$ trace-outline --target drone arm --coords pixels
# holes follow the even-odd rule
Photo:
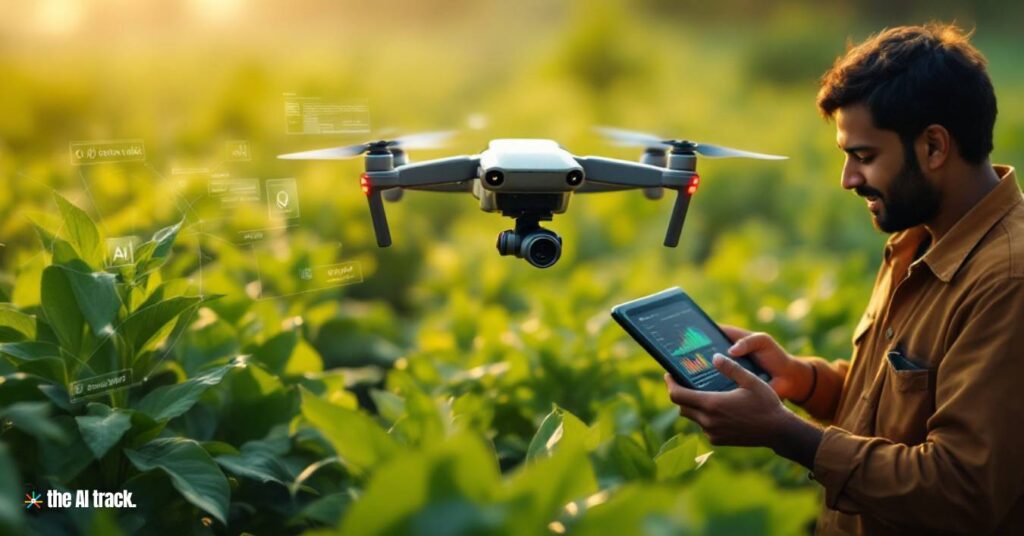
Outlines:
[[[691,171],[673,170],[645,164],[598,157],[578,157],[577,161],[584,167],[586,181],[577,192],[598,192],[637,188],[663,187],[676,190],[676,198],[664,241],[665,247],[677,247],[691,198],[699,181],[699,177]]]
[[[396,187],[427,190],[434,189],[441,191],[469,191],[469,186],[458,185],[478,176],[479,162],[478,157],[458,156],[404,165],[389,171],[368,172],[369,178],[374,189],[382,190]]]
[[[639,188],[634,186],[596,182],[587,181],[574,191],[577,193],[597,193],[629,190]]]
[[[673,173],[661,167],[609,158],[588,156],[574,158],[583,168],[585,176],[585,183],[576,192],[592,192],[609,191],[636,188],[665,186],[666,173]],[[592,183],[599,183],[590,188],[587,186]]]
[[[475,178],[478,174],[479,160],[473,157],[461,156],[401,166],[390,170],[368,171],[361,176],[361,187],[366,195],[378,246],[387,248],[392,242],[382,198],[382,191],[394,188],[435,189],[441,191],[470,191],[469,179]]]

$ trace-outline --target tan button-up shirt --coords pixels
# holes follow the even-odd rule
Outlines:
[[[808,357],[817,372],[817,385],[804,408],[816,418],[829,422],[813,463],[813,478],[825,487],[825,504],[817,524],[816,534],[900,534],[943,533],[1024,535],[1024,200],[1012,167],[994,166],[1002,181],[920,257],[929,233],[920,226],[893,235],[889,239],[869,304],[854,332],[852,359],[832,362]]]

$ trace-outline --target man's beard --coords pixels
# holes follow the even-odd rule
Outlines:
[[[879,199],[883,208],[873,218],[874,226],[885,233],[895,233],[931,221],[938,212],[942,200],[941,192],[929,183],[922,172],[912,145],[904,143],[905,153],[904,166],[891,182],[888,193],[884,194],[878,190],[867,186],[856,187],[855,192],[862,197],[873,196]]]

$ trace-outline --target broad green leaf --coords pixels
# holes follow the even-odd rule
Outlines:
[[[63,268],[70,284],[77,302],[77,306],[96,337],[103,338],[113,333],[114,324],[121,305],[116,286],[116,276],[106,272],[88,272],[88,267],[79,261],[76,261]]]
[[[359,407],[359,402],[355,394],[346,388],[345,372],[341,369],[331,369],[333,370],[303,373],[298,383],[331,404],[352,409]],[[378,404],[376,413],[389,423],[395,422],[385,415]],[[369,394],[373,399],[375,390],[371,390]],[[398,411],[399,417],[403,411]]]
[[[242,445],[240,453],[236,455],[230,454],[216,456],[215,460],[219,465],[232,474],[253,479],[260,482],[275,482],[282,485],[287,486],[292,477],[286,466],[281,462],[281,458],[288,452],[290,445],[287,437],[266,440],[257,440],[248,442]]]
[[[538,457],[549,456],[554,450],[557,445],[564,443],[571,443],[570,449],[582,445],[588,445],[592,442],[589,438],[596,437],[596,433],[590,431],[586,425],[577,417],[570,412],[556,406],[545,418],[532,439],[527,451],[527,460],[532,461]]]
[[[353,495],[347,492],[339,492],[326,495],[314,501],[303,508],[293,519],[293,521],[311,521],[319,525],[333,525],[337,523],[354,499]]]
[[[187,501],[209,513],[222,523],[226,524],[230,490],[227,479],[207,452],[195,441],[189,439],[175,438],[158,438],[137,449],[125,449],[124,453],[137,469],[144,472],[159,469],[163,471],[170,477],[172,484]]]
[[[135,409],[150,416],[157,421],[165,421],[181,415],[188,411],[205,391],[211,387],[218,384],[231,369],[245,365],[243,360],[234,363],[212,369],[200,375],[181,383],[157,387],[136,404]]]
[[[0,354],[8,355],[16,364],[19,371],[40,376],[62,385],[66,384],[68,380],[65,361],[61,356],[60,348],[52,343],[44,342],[24,341],[15,343],[0,343]]]
[[[541,458],[532,463],[528,463],[513,474],[506,482],[504,495],[517,513],[513,521],[513,533],[532,534],[545,532],[548,525],[565,505],[573,500],[588,496],[596,492],[598,488],[592,467],[585,449],[578,446],[574,448],[557,448],[553,455],[547,458]]]
[[[482,505],[492,502],[500,495],[500,478],[496,458],[492,450],[478,437],[472,434],[458,434],[420,451],[415,451],[395,458],[375,472],[361,497],[350,506],[339,530],[340,534],[400,534],[413,532],[410,528],[416,517],[432,504],[459,502]],[[431,534],[452,532],[441,525],[420,533]],[[462,533],[474,533],[471,529]]]
[[[164,228],[154,233],[152,240],[157,246],[153,254],[153,258],[163,258],[167,257],[182,225],[183,221],[178,221],[180,222]]]
[[[405,402],[402,397],[389,391],[378,389],[371,389],[370,396],[374,403],[377,413],[388,422],[393,423],[399,419],[405,412]]]
[[[286,376],[296,376],[308,373],[315,373],[323,371],[323,363],[320,355],[305,339],[300,337],[294,349],[289,357],[282,373]]]
[[[303,388],[300,388],[302,396],[301,408],[303,416],[320,431],[332,446],[346,466],[357,473],[365,473],[374,467],[399,453],[399,446],[391,436],[373,419],[360,411],[335,406],[317,397]]]
[[[64,269],[58,266],[49,266],[43,270],[41,294],[42,308],[47,318],[48,322],[60,341],[62,347],[72,355],[78,355],[80,351],[85,320],[79,309],[72,286]]]
[[[27,518],[24,512],[24,506],[19,500],[24,492],[21,481],[14,463],[9,454],[6,443],[0,442],[0,532],[7,534],[22,534],[24,523]]]
[[[27,217],[31,223],[44,248],[52,252],[54,240],[58,238],[63,222],[61,218],[51,213],[34,212],[26,212]]]
[[[21,360],[33,360],[60,356],[60,348],[52,343],[36,341],[23,341],[25,342],[0,343],[0,353],[7,354]]]
[[[78,253],[70,243],[62,239],[58,238],[53,241],[51,252],[52,252],[51,260],[53,265],[63,265],[71,263],[75,261],[82,262]],[[92,271],[91,268],[87,270]]]
[[[240,451],[235,447],[228,443],[220,441],[202,441],[201,445],[210,455],[216,459],[216,457],[224,455],[239,455]]]
[[[142,412],[136,411],[130,411],[131,427],[125,436],[125,446],[134,448],[145,444],[153,440],[159,436],[166,426],[166,422],[158,422]]]
[[[771,476],[762,470],[741,470],[731,469],[721,464],[711,464],[701,469],[686,489],[692,509],[707,521],[704,531],[709,534],[775,534],[782,535],[797,534],[806,531],[808,521],[814,518],[820,507],[820,491],[812,487],[786,489],[779,486]]]
[[[151,240],[138,245],[134,250],[135,260],[137,266],[147,263],[152,257],[157,245],[156,243]]]
[[[578,509],[577,519],[571,526],[571,533],[598,536],[610,534],[700,534],[696,530],[693,512],[689,507],[686,495],[677,489],[660,486],[653,486],[646,484],[628,484],[611,493],[603,491],[589,498]]]
[[[87,410],[88,415],[79,416],[75,417],[81,436],[97,459],[102,458],[110,448],[116,444],[131,427],[131,412],[118,409],[112,409],[104,404],[90,403]]]
[[[660,452],[654,459],[657,470],[656,474],[658,481],[672,480],[692,470],[697,467],[696,457],[699,446],[699,441],[696,435],[685,436],[677,435],[669,439],[661,448]]]
[[[656,472],[656,467],[644,448],[629,436],[616,435],[612,440],[600,446],[594,453],[594,467],[603,488],[624,481],[655,478]]]
[[[147,294],[145,300],[138,306],[138,310],[144,309],[152,305],[177,297],[189,295],[195,295],[195,292],[188,292],[194,290],[194,286],[188,279],[173,279],[148,286],[146,290]],[[159,272],[156,272],[150,276],[151,282],[156,279]]]
[[[226,404],[220,407],[220,416],[217,428],[219,436],[234,444],[239,445],[251,440],[265,438],[272,428],[292,421],[300,410],[299,394],[293,389],[287,389],[279,378],[267,372],[257,365],[252,364],[225,378],[225,388],[219,391],[225,393]]]
[[[0,419],[9,420],[14,427],[42,441],[51,441],[64,442],[69,438],[49,417],[51,405],[47,402],[19,402],[0,408]]]
[[[135,261],[138,269],[136,273],[144,274],[158,268],[164,264],[167,260],[174,242],[181,228],[183,220],[173,225],[164,228],[156,232],[151,240],[144,243],[137,248]]]
[[[527,450],[526,461],[532,461],[542,455],[546,456],[552,452],[555,445],[561,439],[563,432],[561,411],[557,408],[547,415],[541,424],[531,441]]]
[[[11,302],[16,306],[23,309],[41,304],[41,284],[43,271],[46,266],[44,256],[40,254],[35,256],[29,261],[19,267],[15,281],[11,298]]]
[[[283,371],[284,367],[295,348],[298,342],[299,335],[297,330],[283,331],[269,338],[252,353],[252,359],[263,364],[269,371],[279,374]]]
[[[120,331],[126,343],[136,355],[144,351],[152,349],[172,330],[179,316],[188,313],[196,306],[202,303],[207,298],[181,296],[157,303],[143,308],[128,317],[121,325]]]
[[[8,342],[0,343],[0,354],[6,355],[17,367],[18,371],[36,375],[50,380],[62,386],[68,384],[68,369],[66,360],[61,357],[59,346],[50,342],[34,341],[24,341],[22,342]],[[77,360],[70,360],[74,365]]]
[[[0,341],[9,342],[26,339],[31,340],[36,339],[36,319],[33,315],[29,315],[16,310],[6,305],[0,306]]]
[[[92,453],[84,441],[73,418],[67,415],[57,415],[49,420],[60,429],[64,441],[39,441],[42,465],[46,470],[46,474],[60,481],[69,482],[95,461]]]
[[[411,382],[407,382],[401,389],[404,395],[405,414],[394,423],[391,430],[395,437],[402,438],[406,444],[421,446],[441,441],[451,432],[452,416],[451,402],[447,400],[440,400],[425,392]]]
[[[60,211],[63,221],[62,233],[84,261],[92,267],[99,268],[103,266],[104,252],[99,233],[95,224],[85,212],[69,202],[63,197],[54,192],[54,197]]]

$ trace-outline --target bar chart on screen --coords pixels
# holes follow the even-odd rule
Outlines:
[[[686,372],[692,375],[707,370],[711,368],[711,363],[705,356],[700,353],[696,353],[692,356],[682,358],[680,362]]]
[[[709,337],[698,329],[693,327],[687,327],[680,338],[680,342],[678,348],[672,352],[673,356],[678,357],[713,344]]]

